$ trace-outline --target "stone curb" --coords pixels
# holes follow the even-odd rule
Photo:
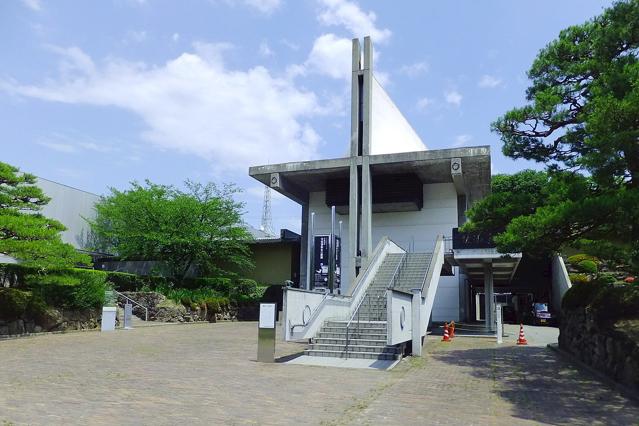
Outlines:
[[[28,333],[12,335],[0,335],[0,342],[7,340],[12,340],[26,338],[30,338],[49,335],[66,334],[96,332],[101,332],[100,328],[93,329],[69,330],[45,332],[33,333]],[[133,330],[151,327],[171,326],[180,325],[212,324],[215,324],[207,321],[198,321],[196,322],[186,322],[164,323],[151,324],[143,326],[134,327]],[[239,321],[221,320],[215,323],[240,322]],[[124,328],[116,328],[116,331],[124,331]],[[251,321],[240,321],[242,322],[249,322]]]
[[[586,370],[593,374],[600,380],[621,393],[625,397],[639,403],[639,392],[632,389],[627,386],[616,381],[598,370],[587,364],[568,352],[559,348],[558,344],[554,343],[555,344],[548,344],[547,348],[558,354],[562,357],[581,368]]]

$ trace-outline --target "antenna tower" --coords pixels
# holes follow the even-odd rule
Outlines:
[[[272,224],[271,201],[271,191],[270,187],[265,185],[263,203],[263,209],[261,223],[261,230],[267,234],[271,236],[275,235]]]

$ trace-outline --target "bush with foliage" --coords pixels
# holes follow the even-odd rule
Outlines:
[[[636,319],[639,315],[639,286],[612,284],[606,278],[598,279],[573,286],[564,296],[562,302],[562,309],[566,310],[585,309],[592,313],[596,321],[607,322],[613,322],[622,319]]]
[[[76,268],[52,271],[46,274],[30,274],[25,276],[25,285],[40,296],[48,305],[60,308],[77,310],[96,309],[101,308],[104,302],[105,293],[108,288],[106,280],[106,272]]]
[[[107,275],[105,272],[88,269],[73,268],[51,269],[44,271],[36,267],[13,264],[7,264],[1,266],[0,271],[5,283],[11,285],[10,289],[31,293],[33,303],[44,306],[48,305],[57,308],[79,310],[100,308],[104,303],[105,291],[109,289],[106,279]]]
[[[167,278],[160,276],[146,276],[120,272],[110,272],[106,272],[107,276],[107,281],[111,283],[114,289],[121,292],[124,291],[151,291],[162,286],[167,286],[171,283]]]

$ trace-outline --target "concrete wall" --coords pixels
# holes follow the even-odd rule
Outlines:
[[[251,249],[255,266],[253,270],[245,272],[245,277],[256,280],[257,282],[265,284],[276,284],[283,285],[285,280],[294,280],[291,276],[293,249],[293,244],[287,243],[277,243],[261,244],[257,243],[251,245]]]
[[[373,213],[372,218],[373,249],[385,235],[403,248],[408,249],[412,244],[414,252],[429,252],[433,250],[437,235],[442,234],[448,236],[452,235],[452,228],[457,227],[457,196],[454,185],[450,183],[424,185],[424,207],[421,211],[407,212]],[[457,268],[453,277],[441,277],[433,308],[432,321],[442,321],[459,320],[459,278]],[[315,212],[315,234],[330,233],[330,209],[325,205],[325,192],[315,192],[310,194],[309,213]],[[337,221],[343,220],[342,245],[342,266],[345,271],[352,260],[345,255],[348,251],[349,244],[348,237],[348,215],[336,215]],[[344,279],[342,285],[343,295],[348,289],[351,283]]]
[[[551,308],[557,316],[561,314],[561,301],[565,293],[570,289],[572,285],[566,268],[563,259],[560,255],[555,255],[552,259],[552,299]]]
[[[57,220],[64,224],[67,228],[61,235],[63,241],[81,249],[86,247],[86,239],[89,231],[89,227],[83,217],[91,219],[95,217],[94,205],[101,198],[97,195],[38,177],[37,184],[51,200],[42,210],[43,215]]]

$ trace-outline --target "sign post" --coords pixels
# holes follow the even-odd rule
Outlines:
[[[275,342],[277,305],[274,303],[260,303],[260,308],[258,330],[258,346],[257,361],[260,362],[273,363],[275,359]]]
[[[497,303],[495,307],[496,313],[496,321],[497,325],[496,328],[496,335],[497,343],[499,344],[503,343],[503,331],[502,310],[502,305],[501,303]]]
[[[133,328],[132,321],[132,304],[128,303],[127,302],[124,306],[124,329],[131,329]]]

